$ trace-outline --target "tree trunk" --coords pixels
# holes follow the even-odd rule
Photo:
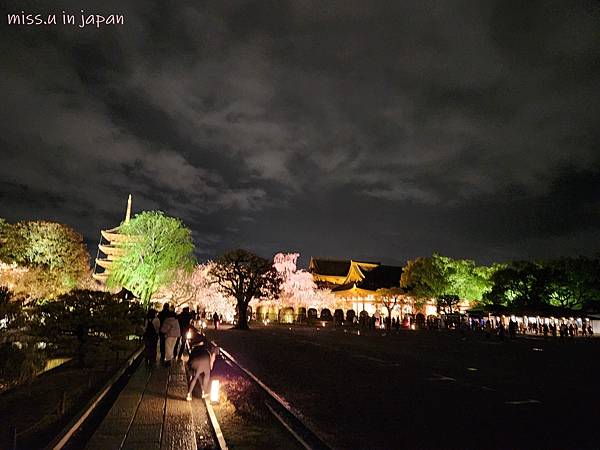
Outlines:
[[[234,328],[242,330],[247,330],[249,329],[248,325],[247,314],[247,304],[243,302],[238,301],[237,310],[238,308],[238,322]]]
[[[391,318],[392,320],[391,314],[393,307],[391,309],[389,306],[385,306],[388,311],[388,316],[385,320],[385,328],[388,333],[391,329]]]

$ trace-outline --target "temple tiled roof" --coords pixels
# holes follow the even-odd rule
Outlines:
[[[383,265],[377,262],[369,262],[350,260],[335,260],[320,258],[311,258],[308,269],[312,274],[315,281],[322,286],[331,288],[335,291],[342,291],[353,286],[367,290],[374,290],[399,286],[402,267]]]

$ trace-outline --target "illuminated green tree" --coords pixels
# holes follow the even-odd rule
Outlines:
[[[472,301],[481,301],[485,292],[491,290],[492,284],[490,279],[496,268],[496,266],[489,267],[485,266],[477,266],[475,262],[471,260],[458,259],[456,260],[450,258],[442,257],[447,268],[445,272],[450,284],[449,293],[457,296],[461,299],[466,299]]]
[[[492,275],[491,279],[493,286],[491,290],[484,295],[485,301],[496,305],[509,306],[538,306],[542,304],[547,303],[551,292],[551,288],[548,277],[549,273],[541,264],[527,261],[514,261],[500,268]]]
[[[576,258],[561,258],[544,263],[544,268],[549,272],[547,276],[551,291],[550,296],[550,303],[556,306],[577,309],[586,306],[590,306],[595,303],[600,301],[600,259],[596,258],[589,258],[580,256]]]
[[[131,237],[124,245],[125,252],[122,257],[115,261],[111,268],[107,283],[109,287],[117,288],[123,286],[147,303],[155,292],[162,287],[168,286],[174,279],[178,270],[190,272],[194,268],[195,260],[193,255],[194,247],[190,231],[180,219],[170,217],[159,211],[151,211],[138,214],[128,222],[122,223],[119,227],[119,232]]]
[[[490,292],[485,295],[485,300],[489,303],[507,306],[538,306],[542,304],[550,304],[557,306],[574,309],[578,309],[584,306],[591,305],[600,298],[600,260],[583,257],[576,258],[564,258],[548,261],[531,262],[527,261],[516,261],[505,265],[497,270],[491,278],[493,286]]]
[[[493,267],[477,266],[473,260],[454,259],[434,253],[431,257],[416,259],[408,262],[404,268],[401,277],[401,286],[417,297],[439,299],[444,296],[452,296],[472,301],[480,301],[483,297],[484,293],[489,291],[492,287],[491,276],[497,268]]]
[[[459,296],[454,294],[444,294],[436,299],[436,304],[438,311],[447,314],[451,314],[454,312],[460,301]]]
[[[15,263],[21,266],[35,269],[36,277],[35,283],[41,286],[31,286],[31,291],[43,296],[52,297],[73,289],[89,275],[89,255],[81,235],[66,225],[54,222],[40,221],[27,221],[10,224],[2,220],[0,224],[0,260],[6,263]]]
[[[402,272],[400,286],[417,297],[438,298],[447,293],[451,287],[451,283],[444,262],[439,255],[434,254],[433,256],[428,258],[420,257],[412,261],[408,261]]]

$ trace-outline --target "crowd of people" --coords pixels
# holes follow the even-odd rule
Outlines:
[[[207,397],[210,380],[210,375],[218,349],[210,344],[201,329],[197,329],[192,323],[197,315],[187,307],[183,307],[180,312],[176,313],[174,307],[165,302],[161,311],[157,312],[154,308],[149,308],[146,319],[143,337],[145,356],[145,363],[148,368],[153,368],[158,360],[161,366],[168,368],[172,365],[173,361],[181,361],[186,349],[189,356],[188,361],[189,377],[187,400],[191,401],[193,390],[198,380],[203,376],[203,397]],[[212,317],[216,330],[220,318],[216,311]],[[158,349],[160,355],[156,354]]]
[[[376,314],[370,315],[366,314],[360,314],[358,321],[353,321],[354,324],[358,323],[361,329],[366,330],[374,330],[384,328],[399,331],[397,330],[404,329],[415,328],[416,321],[407,316],[402,319],[399,317],[392,317],[391,320],[388,316],[384,317]],[[423,324],[419,324],[420,328]]]
[[[540,335],[545,338],[550,337],[558,337],[563,338],[579,336],[588,337],[592,337],[594,333],[591,323],[561,320],[543,321],[518,321],[513,318],[510,319],[505,327],[505,321],[497,319],[476,319],[464,320],[460,329],[470,329],[474,331],[484,331],[487,338],[492,335],[496,335],[502,340],[507,333],[510,338],[515,338],[518,334],[523,335]]]

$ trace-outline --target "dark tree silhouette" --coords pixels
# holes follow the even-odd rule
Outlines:
[[[65,350],[74,339],[77,344],[76,353],[81,366],[85,365],[85,355],[96,346],[104,344],[116,350],[126,347],[127,336],[135,334],[141,335],[144,310],[141,304],[120,298],[107,292],[84,290],[74,290],[53,301],[47,301],[39,302],[31,323],[31,331]]]
[[[221,256],[215,261],[215,265],[211,272],[217,283],[224,292],[234,297],[237,303],[238,322],[235,328],[242,329],[248,329],[247,307],[252,299],[270,296],[277,296],[280,290],[281,278],[273,266],[272,262],[243,249],[238,249],[227,253]]]

